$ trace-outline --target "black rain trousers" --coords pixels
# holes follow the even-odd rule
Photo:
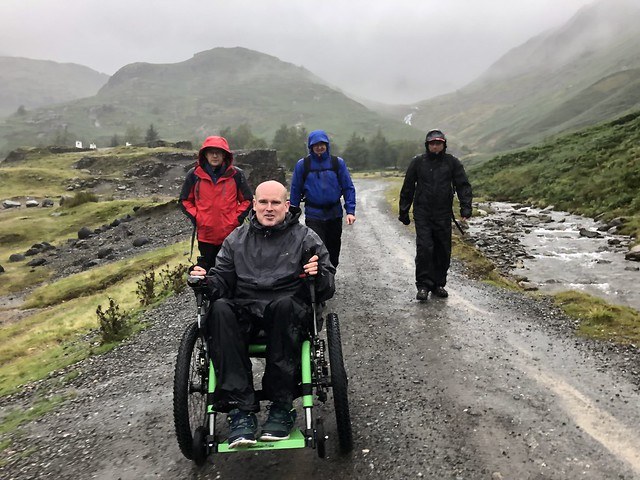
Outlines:
[[[209,347],[216,375],[216,387],[213,399],[214,408],[221,412],[227,412],[234,408],[254,412],[259,410],[259,400],[254,391],[252,365],[247,348],[255,336],[262,328],[266,334],[266,366],[262,381],[262,388],[265,399],[289,406],[299,394],[301,351],[302,342],[308,333],[311,324],[310,307],[297,298],[286,296],[274,300],[267,306],[263,319],[251,314],[245,309],[228,299],[218,299],[213,304],[207,320],[207,327],[209,334]]]
[[[341,248],[342,225],[343,221],[342,217],[327,220],[305,219],[305,224],[317,233],[325,245],[329,253],[331,263],[336,268],[338,267]]]
[[[447,273],[450,266],[452,243],[451,238],[452,232],[451,219],[434,219],[414,216],[416,232],[416,256],[415,260],[416,270],[416,287],[432,290],[438,287],[445,287],[447,280]]]

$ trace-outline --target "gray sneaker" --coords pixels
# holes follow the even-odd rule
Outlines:
[[[429,291],[427,288],[419,287],[415,298],[420,301],[425,301],[428,299],[428,295]]]

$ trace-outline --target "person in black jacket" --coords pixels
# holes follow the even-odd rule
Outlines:
[[[427,301],[429,292],[439,297],[447,297],[448,293],[445,288],[448,270],[450,266],[453,207],[453,196],[456,191],[460,204],[460,215],[465,222],[472,214],[472,189],[460,160],[451,154],[446,153],[446,137],[442,131],[435,129],[427,133],[425,141],[426,153],[413,158],[408,167],[400,194],[399,205],[399,220],[406,225],[410,224],[409,211],[412,205],[417,237],[416,243],[415,274],[417,291],[416,300]]]
[[[318,235],[310,228],[299,223],[300,209],[289,205],[286,188],[277,181],[262,182],[256,189],[250,221],[237,228],[224,240],[215,265],[206,277],[206,284],[214,301],[207,318],[207,327],[210,337],[210,350],[217,380],[213,400],[216,410],[229,413],[230,435],[228,440],[230,448],[256,443],[257,422],[255,412],[259,410],[259,404],[255,394],[248,346],[252,333],[263,329],[267,335],[266,364],[262,384],[263,393],[271,403],[268,418],[262,428],[260,440],[273,441],[288,439],[297,414],[291,405],[297,393],[297,376],[300,366],[302,340],[311,323],[309,289],[301,274],[315,276],[316,300],[322,302],[332,297],[335,289],[334,279],[335,271],[326,248]],[[203,267],[195,266],[191,275],[204,276],[207,272]]]

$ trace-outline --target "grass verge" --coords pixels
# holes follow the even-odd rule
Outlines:
[[[620,344],[640,345],[640,313],[632,308],[616,305],[612,305],[601,299],[582,292],[572,291],[567,291],[554,294],[554,301],[567,315],[580,321],[577,333],[582,336],[605,341],[611,341]]]
[[[159,266],[164,264],[174,266],[182,262],[187,241],[144,254],[144,255],[71,276],[41,287],[28,298],[28,305],[36,308],[34,313],[13,324],[0,326],[0,395],[6,395],[15,391],[23,383],[44,378],[51,372],[63,368],[91,355],[109,349],[112,345],[100,345],[96,312],[98,305],[105,305],[110,297],[116,299],[121,309],[127,311],[133,322],[133,333],[143,325],[138,314],[143,310],[136,292],[140,275],[151,270],[152,265]],[[119,269],[127,274],[118,274]]]

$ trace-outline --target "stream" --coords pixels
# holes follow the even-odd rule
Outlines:
[[[519,280],[525,288],[550,293],[566,290],[578,290],[604,299],[610,303],[628,306],[640,311],[640,263],[624,259],[632,240],[629,236],[615,234],[617,228],[592,219],[550,209],[541,209],[503,202],[492,202],[479,207],[489,214],[472,218],[469,224],[469,236],[480,249],[497,263],[500,270]]]

